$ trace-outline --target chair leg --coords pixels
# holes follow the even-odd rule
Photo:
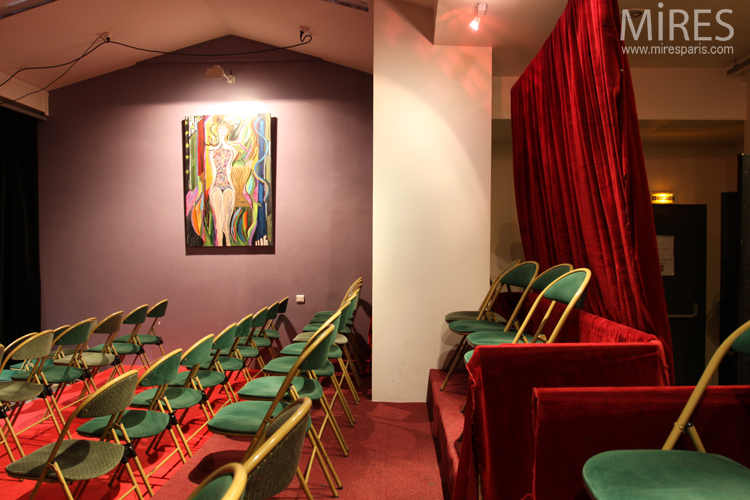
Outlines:
[[[312,427],[308,433],[308,438],[310,441],[313,448],[311,460],[317,460],[325,476],[334,497],[338,497],[339,496],[337,488],[341,488],[342,484],[327,454],[323,445],[314,429]]]
[[[359,396],[350,377],[348,372],[348,368],[341,363],[343,358],[339,358],[338,363],[342,371],[342,376],[353,397],[355,404],[359,405]],[[343,383],[339,384],[343,386]]]
[[[349,449],[334,414],[333,413],[324,394],[320,400],[322,406],[325,414],[323,423],[321,425],[319,435],[322,435],[327,420],[330,420],[332,429],[342,451],[344,456],[348,456]]]
[[[336,377],[334,373],[334,375],[330,377],[332,383],[334,387],[335,392],[331,400],[330,405],[332,410],[336,398],[338,397],[341,403],[341,405],[349,422],[352,428],[356,422],[350,409],[350,408]]]
[[[6,414],[4,418],[6,425],[3,431],[3,435],[6,429],[9,431],[14,442],[22,458],[26,456],[15,431]],[[13,461],[15,460],[11,453],[11,458]],[[9,453],[10,455],[10,451],[8,448]]]
[[[309,489],[307,482],[302,475],[302,474],[300,470],[298,466],[296,473],[297,478],[304,492],[307,499],[308,500],[314,500],[312,495]]]
[[[456,355],[448,373],[439,391],[443,391],[447,385],[448,381],[454,372],[457,367],[459,362],[462,360],[464,352],[466,351],[469,345],[466,337],[463,338],[456,352]]]
[[[456,347],[456,351],[454,351],[453,355],[449,357],[446,361],[445,365],[443,366],[442,371],[447,372],[450,368],[454,362],[457,356],[458,351],[464,343],[466,339],[466,336],[463,336],[463,337],[459,343]]]

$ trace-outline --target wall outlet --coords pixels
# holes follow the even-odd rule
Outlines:
[[[304,304],[305,302],[305,296],[303,295],[297,295],[296,298],[296,303],[299,304]]]

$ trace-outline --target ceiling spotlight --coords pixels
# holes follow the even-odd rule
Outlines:
[[[235,78],[230,69],[230,74],[226,75],[223,69],[218,65],[214,65],[206,70],[205,78],[210,79],[221,79],[222,77],[226,78],[228,83],[232,84],[235,83]]]
[[[645,13],[645,9],[637,8],[639,9],[626,9],[622,12],[627,12],[627,13],[631,19],[636,19],[641,18],[644,14]]]
[[[469,25],[473,31],[478,31],[481,19],[486,14],[487,10],[487,2],[475,1],[472,12],[473,19]]]

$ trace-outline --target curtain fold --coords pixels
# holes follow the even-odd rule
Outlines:
[[[539,262],[542,269],[564,262],[591,269],[594,279],[589,287],[585,309],[608,319],[657,336],[663,342],[672,382],[673,376],[671,339],[659,263],[654,224],[629,66],[621,45],[619,8],[616,0],[570,0],[548,40],[512,89],[512,121],[515,188],[521,234],[525,257]]]
[[[37,119],[0,107],[0,205],[0,342],[5,345],[22,335],[39,330],[41,323],[41,291],[39,250],[37,144]]]

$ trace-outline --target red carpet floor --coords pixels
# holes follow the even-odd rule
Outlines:
[[[350,449],[349,457],[344,457],[330,430],[326,430],[323,441],[344,486],[339,492],[340,498],[353,500],[392,499],[444,499],[440,473],[426,404],[374,403],[370,399],[368,390],[361,392],[361,405],[351,405],[356,421],[355,427],[350,427],[337,403],[335,412]],[[184,466],[176,454],[149,479],[155,492],[154,498],[174,500],[186,498],[192,489],[218,467],[241,457],[248,442],[210,434],[204,428],[190,442],[194,455]],[[113,489],[107,485],[111,475],[91,481],[81,498],[88,499],[117,499],[131,486],[123,474],[124,482],[115,482]],[[57,433],[49,420],[21,434],[22,444],[27,453],[56,439]],[[27,499],[35,484],[30,481],[19,482],[0,472],[0,488],[4,489],[3,499]],[[141,443],[137,449],[147,473],[175,448],[167,435],[152,454],[145,455],[146,443]],[[317,464],[311,476],[310,487],[315,498],[332,498],[331,494]],[[41,417],[45,410],[40,399],[25,409],[15,428],[19,430]],[[205,421],[201,410],[190,410],[185,420],[186,435],[195,432]],[[64,496],[59,484],[52,483],[43,485],[37,498],[61,500]],[[289,489],[275,498],[298,499],[306,498],[295,479]],[[65,402],[72,402],[80,389],[80,383],[66,391]],[[211,399],[217,409],[225,402],[224,394],[214,394]],[[3,450],[0,456],[0,471],[4,470],[9,458]],[[319,423],[322,412],[313,407],[313,422]],[[303,458],[309,457],[309,445],[305,446]],[[65,417],[72,412],[70,408],[64,411]],[[240,381],[233,385],[238,388],[244,384]],[[145,487],[141,484],[141,489],[146,497]],[[136,498],[132,492],[127,498]]]

